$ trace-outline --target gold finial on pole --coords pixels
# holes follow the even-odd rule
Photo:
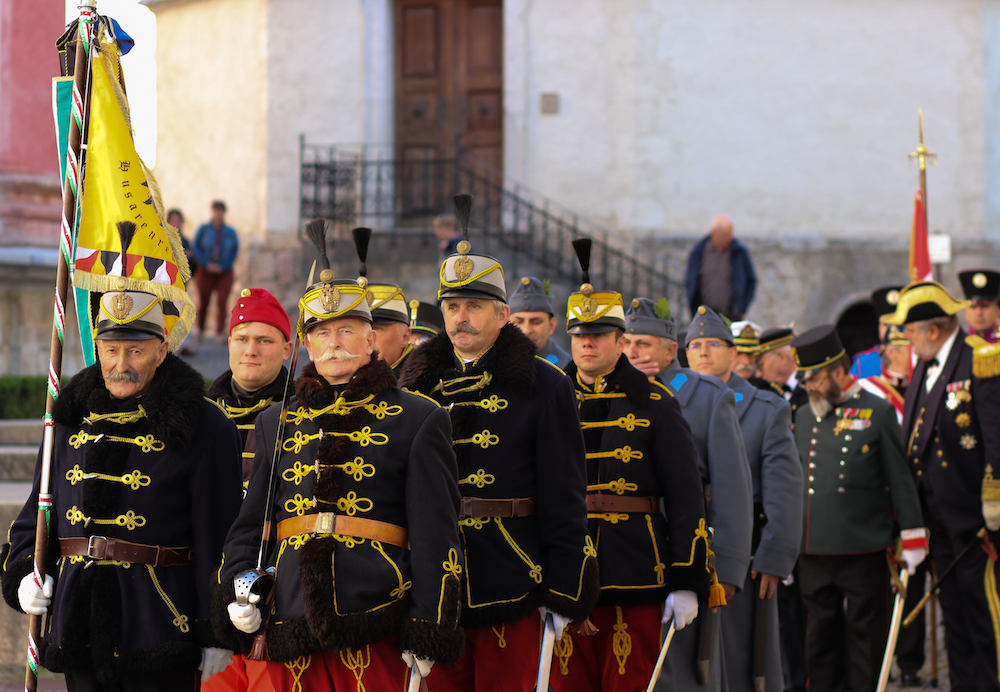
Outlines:
[[[919,143],[915,151],[909,154],[909,158],[918,160],[919,168],[922,173],[926,170],[926,162],[929,161],[936,164],[936,154],[929,152],[924,143],[924,138],[922,112],[922,108],[918,108],[919,128]]]

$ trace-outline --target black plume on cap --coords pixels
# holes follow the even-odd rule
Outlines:
[[[590,283],[589,269],[592,241],[586,238],[572,240],[572,244],[577,256],[582,272],[582,283]]]
[[[353,229],[352,232],[358,256],[361,263],[360,276],[365,277],[367,272],[366,259],[372,232],[370,228],[359,227]]]
[[[330,263],[327,254],[326,236],[327,234],[327,221],[323,219],[316,219],[306,224],[305,230],[307,235],[319,252],[321,269],[330,269]]]
[[[136,227],[135,223],[128,221],[121,221],[117,223],[117,229],[120,237],[122,250],[122,255],[121,274],[123,277],[127,276],[127,250],[136,232]]]
[[[453,198],[456,209],[459,222],[462,232],[463,240],[468,240],[468,227],[474,197],[470,194],[462,193],[454,196]]]

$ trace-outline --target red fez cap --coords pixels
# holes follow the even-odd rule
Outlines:
[[[290,320],[285,310],[276,298],[267,290],[260,288],[244,288],[232,310],[229,330],[231,334],[236,325],[252,322],[260,322],[274,326],[282,332],[286,339],[290,341]]]

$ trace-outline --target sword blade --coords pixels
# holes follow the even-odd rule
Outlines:
[[[661,675],[667,652],[675,633],[675,627],[673,619],[671,617],[670,625],[663,643],[655,666],[651,678],[645,692],[653,692],[655,686]]]
[[[546,692],[549,688],[549,680],[555,644],[555,634],[553,618],[550,612],[546,615],[544,631],[535,690],[538,692]]]
[[[410,670],[410,674],[406,692],[420,692],[421,676],[418,669],[418,667],[415,662]]]
[[[711,653],[715,620],[718,614],[712,612],[707,599],[699,602],[699,615],[696,621],[699,625],[698,640],[696,655],[696,670],[698,682],[703,685],[708,684],[711,666]]]
[[[885,692],[888,683],[891,665],[895,650],[902,620],[904,603],[904,595],[909,579],[909,573],[905,569],[900,571],[899,579],[903,587],[902,592],[896,592],[890,624],[890,629],[878,682],[877,692]]]

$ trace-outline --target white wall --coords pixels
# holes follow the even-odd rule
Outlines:
[[[961,237],[983,237],[986,195],[996,198],[996,135],[984,143],[986,116],[997,130],[998,107],[984,103],[984,59],[1000,65],[997,49],[984,56],[983,40],[998,34],[998,0],[830,0],[819,3],[770,0],[509,0],[505,5],[506,98],[505,163],[508,174],[569,207],[614,228],[633,228],[641,234],[701,234],[714,214],[726,211],[734,217],[738,234],[753,236],[820,234],[839,237],[905,236],[909,231],[917,172],[906,156],[917,144],[917,107],[924,108],[926,141],[941,162],[929,171],[930,226]],[[540,115],[540,93],[558,92],[560,113]],[[986,82],[992,98],[1000,89],[992,72]],[[990,201],[992,218],[1000,218],[1000,203]]]
[[[305,133],[307,142],[326,144],[339,143],[388,142],[393,138],[392,101],[393,91],[392,0],[337,0],[321,3],[310,0],[271,0],[269,4],[269,23],[271,57],[268,67],[270,98],[268,109],[268,194],[270,202],[267,223],[269,231],[281,233],[296,232],[299,218],[299,135]]]

